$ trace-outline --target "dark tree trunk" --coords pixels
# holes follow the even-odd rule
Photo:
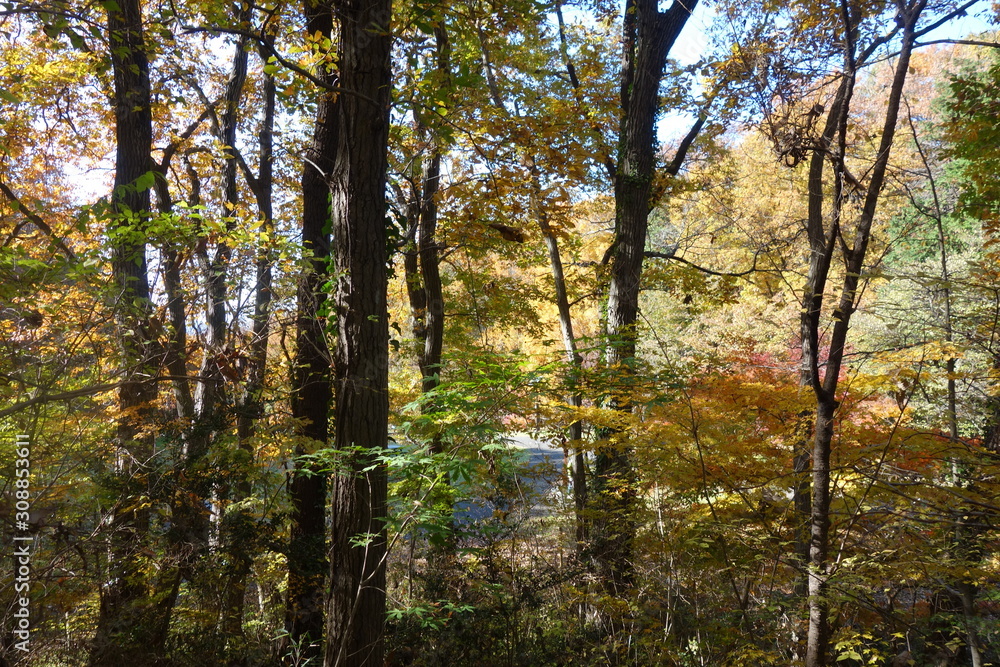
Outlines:
[[[113,217],[110,228],[116,321],[127,376],[118,393],[119,409],[116,442],[120,455],[115,469],[123,483],[122,494],[112,513],[106,584],[102,586],[98,623],[90,658],[90,665],[151,665],[163,651],[167,628],[159,602],[153,595],[140,552],[148,539],[149,511],[140,507],[139,498],[147,494],[153,450],[151,405],[156,397],[155,385],[148,380],[156,371],[151,362],[153,344],[149,331],[150,305],[144,227],[150,208],[149,189],[137,190],[135,182],[153,169],[149,69],[143,34],[140,0],[125,0],[107,12],[114,80],[114,95],[117,150],[113,200]]]
[[[177,576],[188,576],[207,549],[211,527],[208,506],[212,499],[214,479],[206,464],[206,458],[219,436],[230,427],[228,409],[231,400],[227,393],[223,371],[229,351],[227,301],[230,296],[227,286],[228,266],[232,258],[232,249],[227,238],[221,238],[212,254],[205,239],[200,239],[196,250],[202,274],[201,279],[205,292],[204,310],[206,327],[206,339],[194,395],[194,412],[192,424],[183,446],[184,460],[176,474],[177,486],[171,505],[171,527],[169,535],[172,559],[177,567]],[[223,101],[222,116],[215,128],[219,140],[226,146],[236,146],[238,108],[247,75],[246,37],[236,42],[230,75]],[[235,157],[229,152],[222,173],[222,208],[218,215],[233,219],[238,201],[236,178],[237,166]],[[246,6],[237,13],[237,20],[245,20],[250,14]],[[227,231],[233,231],[234,222],[226,222]]]
[[[418,215],[417,247],[416,254],[419,259],[419,280],[424,308],[420,324],[422,348],[417,358],[421,375],[421,390],[426,396],[440,387],[444,329],[444,297],[440,273],[437,237],[437,197],[440,179],[441,150],[436,136],[431,139],[431,153],[423,163]],[[441,533],[432,537],[431,569],[435,571],[430,578],[431,589],[429,593],[433,598],[443,595],[442,568],[454,552],[454,529],[450,496],[450,479],[445,472],[444,488],[433,495],[434,503],[445,505],[442,511],[443,529]],[[430,435],[430,450],[432,454],[443,454],[442,434],[436,428]],[[437,408],[433,401],[423,403],[422,411],[426,414],[435,412]]]
[[[307,152],[301,181],[303,198],[302,239],[304,248],[312,257],[309,268],[301,279],[298,290],[297,343],[293,384],[292,415],[303,424],[295,454],[298,458],[328,445],[328,415],[332,399],[331,358],[326,336],[326,294],[324,289],[330,255],[330,176],[338,154],[337,101],[331,92],[320,91],[312,143]],[[297,458],[289,483],[292,504],[291,533],[288,555],[289,574],[286,613],[286,628],[290,640],[302,649],[304,658],[319,659],[324,628],[324,594],[327,565],[325,509],[328,473],[320,472],[323,466]],[[330,5],[316,5],[307,0],[305,6],[309,34],[321,33],[331,38],[333,27],[333,11]],[[329,82],[333,75],[322,68],[316,74]]]
[[[255,300],[245,385],[238,404],[237,427],[238,446],[247,458],[245,468],[237,472],[230,499],[237,502],[250,498],[252,490],[247,473],[255,458],[254,438],[258,420],[264,416],[263,393],[267,367],[267,353],[270,330],[274,252],[267,245],[258,249],[255,270]],[[223,542],[227,544],[231,568],[223,613],[222,630],[226,638],[241,635],[245,596],[253,559],[253,544],[245,544],[248,533],[254,543],[259,536],[258,528],[249,526],[253,519],[241,511],[235,514],[226,512],[222,522]],[[273,185],[273,134],[276,106],[276,85],[273,75],[265,73],[263,83],[264,110],[258,135],[259,157],[259,171],[256,178],[248,178],[257,203],[262,232],[269,235],[274,231],[272,203]],[[267,62],[268,52],[263,46],[259,51],[262,61]]]
[[[808,585],[809,628],[807,638],[806,667],[825,667],[830,661],[830,637],[828,587],[830,563],[828,559],[831,497],[830,462],[837,402],[836,396],[850,322],[855,306],[875,214],[885,177],[896,128],[898,113],[915,37],[914,27],[924,6],[922,0],[900,9],[902,42],[889,95],[878,153],[870,175],[851,247],[844,246],[846,263],[839,301],[832,314],[833,328],[824,375],[820,376],[818,358],[819,315],[823,300],[823,290],[833,255],[840,242],[840,222],[847,126],[854,75],[857,69],[851,36],[847,38],[845,78],[836,102],[839,144],[833,155],[834,168],[833,219],[825,239],[825,248],[821,255],[813,254],[803,304],[803,350],[817,404],[812,460],[812,506],[811,510]],[[852,17],[845,16],[845,36],[854,34]],[[810,228],[811,241],[817,230]]]
[[[659,91],[668,53],[698,1],[683,3],[675,0],[665,12],[659,12],[657,0],[627,0],[623,23],[623,58],[621,80],[622,111],[615,185],[616,219],[606,319],[607,346],[604,363],[626,377],[632,374],[637,339],[636,330],[641,271],[647,231],[655,163],[655,120],[659,105]],[[635,479],[630,448],[624,444],[600,446],[596,453],[593,495],[596,512],[592,535],[594,555],[600,576],[611,594],[622,594],[632,580],[631,550],[635,532]],[[608,407],[629,411],[632,406],[616,400]]]
[[[410,291],[411,311],[414,321],[414,334],[421,346],[417,357],[422,379],[422,392],[431,392],[439,386],[444,334],[444,299],[440,273],[439,248],[436,235],[438,219],[437,199],[440,186],[440,171],[443,147],[437,131],[418,112],[415,120],[416,132],[426,143],[429,154],[420,160],[420,184],[415,189],[410,213],[417,228],[415,252],[411,252],[407,267],[413,289]],[[451,86],[450,44],[444,24],[438,23],[435,27],[435,54],[438,86]],[[437,450],[441,443],[436,440]]]
[[[802,386],[814,388],[818,380],[818,342],[822,301],[833,250],[832,243],[839,228],[839,220],[834,221],[830,237],[825,230],[823,207],[825,200],[823,175],[827,159],[827,150],[816,150],[811,156],[808,177],[808,209],[807,228],[810,247],[810,267],[804,292],[800,332],[802,359],[800,382]],[[796,512],[795,543],[796,566],[800,569],[795,586],[796,594],[805,599],[808,594],[808,569],[811,539],[812,487],[811,481],[813,445],[809,436],[816,431],[814,411],[805,411],[800,415],[798,449],[793,462],[795,480],[793,490],[793,506]],[[853,87],[853,79],[845,76],[838,89],[820,139],[821,146],[826,149],[831,146],[841,122],[841,113]]]
[[[419,132],[429,135],[430,153],[423,162],[418,213],[417,248],[425,309],[423,316],[423,349],[418,358],[422,380],[421,390],[425,394],[433,393],[440,385],[445,316],[443,288],[440,275],[439,249],[437,235],[438,213],[437,200],[440,187],[440,172],[443,147],[438,132],[418,119]],[[441,539],[433,539],[432,568],[439,571],[454,553],[453,509],[450,498],[450,479],[445,475],[446,488],[434,497],[444,505],[443,516],[445,525]],[[450,86],[450,45],[446,30],[441,23],[435,26],[435,53],[439,86]],[[441,434],[435,430],[431,437],[430,449],[433,454],[441,454],[443,450]],[[443,582],[437,572],[432,574],[430,596],[436,597],[445,593],[439,587]],[[432,402],[427,402],[423,409],[426,414],[438,410]]]
[[[413,247],[406,251],[404,258],[410,311],[413,324],[413,334],[418,343],[417,363],[421,376],[421,389],[424,394],[434,391],[440,385],[440,366],[442,358],[444,325],[444,302],[439,263],[439,248],[437,242],[437,196],[440,180],[441,149],[437,136],[419,117],[415,122],[417,135],[428,145],[429,155],[420,157],[417,162],[420,173],[419,184],[414,187],[408,213],[410,224],[416,226],[416,239]],[[434,452],[439,450],[440,440],[435,438]],[[429,405],[427,411],[434,410]]]
[[[426,393],[434,391],[440,384],[440,369],[442,357],[444,326],[444,305],[443,292],[439,269],[439,255],[436,235],[437,225],[437,197],[440,179],[441,150],[436,141],[424,166],[422,196],[419,218],[418,237],[418,251],[422,286],[425,294],[426,306],[424,322],[424,346],[420,361],[422,380],[422,391]],[[435,450],[441,449],[439,438]]]
[[[336,281],[335,306],[337,317],[335,441],[338,459],[331,490],[332,542],[330,552],[330,580],[325,666],[382,666],[385,611],[386,500],[387,478],[385,467],[376,461],[388,439],[388,337],[386,204],[385,197],[391,75],[390,0],[374,0],[370,2],[338,2],[336,6],[340,20],[339,85],[344,90],[337,101],[338,151],[331,175],[332,205]]]

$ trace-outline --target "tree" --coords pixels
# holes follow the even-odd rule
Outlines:
[[[416,98],[413,103],[413,132],[418,143],[418,155],[414,156],[410,184],[411,192],[405,206],[409,240],[403,261],[413,334],[418,346],[416,355],[422,395],[426,399],[421,410],[426,416],[435,412],[433,393],[441,385],[445,322],[445,300],[440,268],[440,253],[442,249],[438,232],[438,202],[442,179],[441,163],[448,146],[438,113],[447,113],[447,99],[453,90],[451,66],[451,46],[445,17],[435,18],[430,28],[434,36],[433,65],[428,77],[433,86],[427,100]],[[445,497],[444,538],[435,550],[434,557],[447,556],[454,547],[452,501]],[[441,457],[444,449],[441,434],[435,429],[430,434],[430,453]],[[418,92],[431,86],[416,86]],[[434,104],[435,97],[440,105]]]
[[[670,50],[697,4],[674,2],[666,12],[661,12],[656,1],[630,0],[626,3],[623,21],[623,63],[621,75],[621,116],[615,185],[615,232],[611,254],[606,323],[607,346],[604,361],[606,365],[627,376],[635,362],[640,284],[648,225],[655,165],[655,122],[659,106],[660,83]],[[595,503],[600,515],[593,529],[593,549],[599,572],[613,595],[623,594],[631,583],[630,542],[634,537],[635,477],[628,446],[612,439],[598,447],[595,461],[594,482]],[[631,409],[626,400],[612,399],[609,407],[626,411]]]
[[[340,41],[337,59],[340,94],[336,108],[337,152],[330,174],[334,270],[334,307],[338,323],[334,361],[335,403],[335,468],[331,483],[331,532],[329,591],[324,664],[330,667],[345,665],[374,666],[383,664],[383,638],[385,617],[386,519],[387,475],[379,457],[388,444],[388,337],[386,205],[385,200],[391,71],[391,3],[387,0],[367,3],[335,2],[340,22]]]
[[[153,452],[149,421],[157,386],[148,380],[157,371],[151,367],[152,337],[149,331],[150,297],[144,228],[150,212],[149,187],[141,184],[151,170],[152,126],[149,71],[140,1],[129,0],[107,11],[107,26],[115,85],[114,93],[116,140],[115,181],[113,199],[113,222],[108,231],[114,243],[113,273],[117,292],[116,320],[123,343],[122,356],[128,378],[119,389],[120,415],[116,437],[122,463],[117,473],[122,480],[146,481]],[[101,597],[101,612],[90,660],[92,665],[121,664],[151,664],[150,656],[160,652],[166,640],[168,614],[161,607],[162,601],[151,595],[142,559],[138,557],[149,526],[149,513],[139,502],[143,488],[132,488],[113,511],[108,583]]]
[[[865,16],[845,5],[840,8],[843,70],[819,146],[814,148],[810,163],[808,236],[812,253],[803,299],[801,335],[803,366],[816,397],[816,407],[811,465],[812,473],[808,589],[809,627],[805,662],[808,667],[818,667],[829,664],[829,590],[830,564],[828,558],[831,498],[831,475],[830,464],[836,412],[839,406],[837,393],[851,319],[858,303],[859,285],[866,266],[866,254],[872,238],[872,230],[893,147],[904,86],[914,44],[929,28],[917,29],[927,7],[923,1],[897,6],[894,16],[894,26],[867,44],[856,43]],[[879,47],[901,31],[902,35],[886,106],[880,142],[865,183],[858,182],[847,166],[847,136],[852,97],[859,70]],[[839,301],[830,315],[833,323],[828,352],[821,374],[820,349],[820,318],[832,263],[838,248],[843,250],[844,268]],[[823,174],[828,158],[832,164],[834,177],[833,193],[828,201],[824,195]],[[855,216],[853,242],[849,248],[844,239],[851,215]],[[863,203],[858,209],[852,208],[847,197],[853,187]],[[958,9],[937,18],[936,25],[958,13]],[[829,222],[824,221],[828,210]]]
[[[807,607],[812,613],[810,664],[996,662],[996,520],[995,398],[998,285],[993,249],[992,117],[996,72],[961,70],[949,114],[931,104],[933,73],[952,58],[945,50],[906,54],[965,4],[821,2],[719,6],[718,57],[674,68],[667,53],[687,10],[631,0],[623,17],[606,2],[573,6],[483,2],[400,6],[334,0],[297,5],[6,3],[0,19],[0,433],[31,433],[32,662],[114,664],[456,664],[786,664],[803,662]],[[13,440],[0,442],[0,532],[23,534],[21,511]],[[527,436],[576,449],[576,499],[566,493],[567,471],[508,445]],[[666,106],[694,109],[699,118],[687,136],[664,140]],[[17,596],[9,568],[0,573],[0,608]],[[392,165],[393,220],[386,219],[386,158]],[[0,637],[2,660],[18,657],[9,637]]]
[[[259,211],[263,241],[255,262],[254,306],[245,385],[238,401],[236,430],[240,450],[248,457],[247,468],[255,463],[254,439],[260,422],[265,416],[264,392],[268,375],[268,345],[272,329],[273,278],[276,253],[271,243],[276,231],[273,211],[274,175],[274,129],[276,113],[276,83],[273,74],[263,71],[263,111],[258,134],[258,170],[256,175],[246,174]],[[233,560],[223,631],[226,636],[239,637],[243,632],[244,603],[254,555],[252,545],[242,544],[247,536],[247,524],[253,520],[243,508],[226,513],[222,519],[223,539],[229,542],[230,556]],[[251,498],[253,490],[248,470],[236,477],[229,500],[239,504]],[[268,58],[266,47],[262,46],[257,50],[261,60],[266,62]],[[274,37],[272,32],[264,40],[273,47]],[[257,537],[259,532],[249,531]]]
[[[308,265],[298,284],[297,329],[292,416],[303,421],[299,435],[302,439],[294,450],[297,457],[289,488],[292,505],[291,536],[288,551],[289,591],[286,604],[286,630],[291,641],[302,649],[304,658],[319,659],[323,638],[326,556],[326,514],[327,474],[322,463],[305,458],[329,445],[329,413],[332,399],[331,356],[327,341],[328,306],[326,294],[330,259],[330,178],[339,153],[338,101],[333,91],[322,90],[319,95],[312,141],[303,163],[301,183],[303,205],[301,226],[303,247],[308,256]],[[303,8],[307,19],[306,27],[309,37],[332,40],[334,26],[334,5],[315,3],[307,0]],[[317,74],[321,82],[331,84],[336,74],[322,50]]]

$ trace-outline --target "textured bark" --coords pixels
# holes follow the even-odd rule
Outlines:
[[[149,526],[149,513],[136,500],[148,491],[148,463],[153,453],[151,404],[156,397],[155,385],[149,381],[156,370],[151,364],[152,342],[148,327],[150,310],[144,222],[150,210],[150,191],[136,189],[135,181],[151,171],[152,126],[149,73],[142,26],[140,0],[124,0],[107,15],[114,77],[115,126],[117,147],[113,201],[113,218],[109,228],[112,246],[112,271],[115,290],[115,314],[127,377],[117,395],[120,410],[115,441],[120,453],[116,471],[123,483],[122,496],[112,511],[106,583],[102,586],[98,623],[90,658],[91,665],[151,665],[162,652],[166,637],[166,619],[150,585],[139,553],[145,544]]]
[[[444,298],[439,265],[439,249],[436,236],[437,226],[437,196],[440,178],[441,149],[435,136],[428,137],[429,129],[417,118],[417,131],[429,144],[430,155],[418,160],[421,175],[410,205],[411,222],[416,228],[416,244],[404,255],[404,267],[407,273],[407,286],[414,336],[418,345],[417,364],[421,377],[421,392],[426,395],[432,392],[440,385],[444,330]],[[445,472],[444,487],[438,489],[431,499],[435,505],[444,504],[443,513],[444,524],[442,532],[431,537],[430,571],[437,575],[454,553],[454,530],[450,492],[450,479]],[[436,429],[429,434],[431,454],[440,454],[444,451],[440,433]],[[441,586],[444,582],[441,576],[429,576],[429,593],[434,596],[446,595]],[[423,414],[433,414],[438,408],[431,399],[422,405]],[[439,40],[444,38],[443,31],[439,30]]]
[[[295,452],[298,457],[328,445],[329,413],[332,394],[331,359],[326,336],[326,295],[324,289],[330,255],[330,189],[328,181],[338,150],[337,101],[330,92],[320,92],[312,142],[307,152],[301,181],[303,201],[302,238],[304,249],[312,255],[309,267],[299,282],[298,296],[296,357],[293,382],[292,415],[302,423]],[[321,654],[320,643],[324,629],[324,590],[326,571],[326,513],[327,476],[317,465],[297,459],[289,483],[292,508],[288,565],[289,573],[286,612],[286,628],[290,640],[303,650],[302,657],[318,660]],[[330,5],[316,5],[306,0],[307,32],[332,36],[333,14]],[[333,76],[324,69],[316,74],[329,82]]]
[[[438,213],[437,200],[440,187],[440,172],[443,147],[439,134],[419,121],[422,130],[430,134],[429,143],[430,153],[424,161],[419,200],[417,242],[420,271],[420,281],[424,295],[425,310],[423,320],[423,349],[418,358],[422,380],[422,393],[432,393],[441,383],[441,371],[445,316],[443,288],[440,275],[439,249],[437,235]],[[445,523],[442,538],[434,541],[434,549],[431,555],[432,569],[440,571],[454,553],[453,509],[451,504],[450,489],[451,480],[445,472],[445,487],[436,497],[444,506]],[[435,56],[440,85],[451,86],[450,43],[444,26],[439,24],[435,26]],[[433,433],[430,445],[431,452],[438,455],[443,452],[442,439],[439,433]],[[441,577],[430,577],[429,593],[433,596],[447,594],[442,590],[434,590],[444,583]],[[435,412],[438,407],[431,403],[425,403],[424,412]]]
[[[440,385],[440,369],[442,357],[444,326],[444,308],[443,291],[439,269],[439,255],[436,235],[437,223],[437,196],[440,178],[441,148],[435,145],[424,167],[422,204],[420,210],[418,233],[418,251],[420,262],[421,281],[425,295],[426,307],[424,322],[424,348],[420,360],[423,393],[431,392]],[[441,449],[438,441],[436,450]]]
[[[413,334],[418,344],[417,363],[421,376],[421,388],[424,393],[432,392],[440,383],[440,366],[442,358],[444,325],[444,309],[443,290],[440,275],[439,249],[437,241],[437,196],[440,180],[441,147],[433,131],[418,118],[416,122],[416,134],[428,145],[429,155],[416,159],[420,175],[411,197],[408,214],[410,224],[416,228],[415,245],[405,252],[404,261]]]
[[[327,616],[326,666],[382,666],[385,613],[385,527],[387,480],[386,469],[375,460],[388,442],[388,344],[386,208],[385,197],[390,95],[391,1],[379,0],[368,2],[337,2],[340,21],[339,86],[344,89],[337,104],[338,153],[330,176],[336,277],[335,308],[337,316],[335,444],[339,459],[331,484],[331,512],[330,585]]]
[[[606,320],[607,347],[604,362],[625,376],[631,375],[636,348],[636,329],[641,271],[647,231],[655,163],[655,119],[659,104],[659,89],[669,51],[696,5],[697,0],[683,4],[675,0],[665,12],[659,12],[657,0],[627,0],[623,25],[623,59],[621,87],[622,110],[615,186],[616,216]],[[624,593],[632,578],[631,543],[634,538],[635,474],[628,445],[620,443],[602,445],[596,453],[593,492],[596,513],[592,534],[594,554],[599,574],[612,594]],[[609,407],[629,411],[630,405],[615,401]]]

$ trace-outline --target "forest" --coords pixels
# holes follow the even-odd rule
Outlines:
[[[1000,663],[1000,5],[980,0],[302,0],[0,0],[0,614],[0,667],[790,666],[983,667]]]

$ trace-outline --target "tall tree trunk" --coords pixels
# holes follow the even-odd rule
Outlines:
[[[156,371],[151,362],[153,342],[149,333],[150,297],[144,228],[150,209],[150,190],[135,188],[136,180],[151,171],[152,124],[149,71],[143,33],[140,0],[122,0],[120,4],[108,7],[107,22],[111,46],[110,56],[114,75],[115,132],[117,141],[113,203],[113,218],[109,226],[112,246],[112,272],[116,295],[115,311],[126,377],[118,393],[119,413],[115,441],[120,453],[116,471],[124,485],[121,497],[112,511],[110,542],[106,580],[102,587],[98,623],[90,658],[90,665],[150,665],[162,653],[167,630],[157,599],[152,594],[144,558],[140,555],[148,537],[149,512],[138,499],[147,494],[153,450],[152,408],[157,392],[150,378]]]
[[[440,384],[444,326],[444,306],[443,291],[439,268],[439,249],[437,239],[437,197],[440,179],[441,149],[436,139],[432,139],[431,154],[424,165],[422,180],[422,192],[417,240],[417,248],[420,261],[420,275],[426,301],[426,309],[424,319],[424,347],[419,360],[422,379],[422,392],[427,393],[434,391]],[[437,454],[440,449],[440,438],[436,438],[434,449]]]
[[[418,359],[421,376],[421,390],[425,395],[433,392],[441,385],[441,379],[445,313],[443,288],[440,275],[439,249],[437,236],[438,216],[437,203],[441,177],[442,141],[436,128],[429,125],[417,114],[418,134],[427,138],[430,153],[422,162],[421,184],[418,201],[417,253],[419,260],[420,283],[423,291],[424,310],[422,322],[423,347]],[[442,493],[435,494],[435,502],[444,504],[443,514],[444,526],[441,538],[433,540],[432,569],[441,570],[441,566],[454,554],[454,543],[453,509],[450,494],[450,479],[445,472],[445,488]],[[439,85],[451,87],[450,44],[444,24],[440,22],[435,25],[435,57]],[[439,597],[445,593],[440,589],[442,572],[433,572],[430,580],[431,586],[430,597]],[[431,453],[439,455],[443,453],[442,437],[435,428],[430,445]],[[426,414],[438,410],[431,401],[422,408]]]
[[[606,319],[607,345],[604,362],[625,377],[631,375],[636,349],[639,290],[655,164],[655,120],[659,105],[659,91],[668,53],[697,4],[697,0],[685,3],[675,0],[665,12],[659,12],[657,0],[627,0],[623,24],[623,58],[621,80],[622,111],[615,185],[616,215]],[[622,594],[632,581],[631,551],[635,532],[635,474],[631,460],[631,450],[624,441],[601,445],[596,452],[593,495],[596,512],[592,536],[594,554],[599,574],[611,594]],[[626,402],[615,400],[608,407],[625,411],[632,409]]]
[[[526,159],[529,170],[529,198],[532,215],[538,224],[546,244],[551,272],[555,288],[555,297],[566,361],[571,375],[570,391],[566,401],[577,409],[582,406],[582,395],[576,387],[577,375],[582,367],[583,360],[577,349],[572,317],[562,260],[557,236],[551,227],[544,205],[539,171],[533,157],[529,155]],[[584,519],[587,497],[587,479],[585,455],[582,449],[577,448],[573,452],[569,466],[573,489],[575,514],[575,529],[577,553],[582,555],[587,537],[587,528]],[[583,423],[578,420],[570,424],[567,434],[569,440],[579,444],[583,437]]]
[[[330,176],[338,154],[338,101],[330,91],[320,91],[312,143],[307,152],[301,182],[303,196],[302,239],[304,250],[311,254],[309,267],[300,281],[298,290],[297,343],[293,385],[292,416],[301,422],[294,469],[288,482],[292,505],[291,536],[288,552],[288,589],[286,611],[286,628],[289,638],[302,652],[302,658],[318,660],[321,654],[320,644],[324,629],[324,596],[326,569],[326,514],[327,474],[321,465],[300,458],[328,445],[328,415],[332,399],[331,358],[326,336],[326,283],[330,253]],[[318,4],[305,0],[308,34],[333,37],[333,7],[329,4]],[[328,83],[333,79],[333,74],[323,66],[315,73]]]
[[[210,471],[206,469],[206,459],[217,438],[229,427],[227,409],[230,399],[226,394],[223,370],[228,352],[227,279],[232,253],[228,238],[221,238],[212,256],[206,239],[200,239],[196,250],[202,274],[201,279],[205,292],[204,308],[206,328],[206,339],[194,394],[194,413],[191,428],[183,443],[184,461],[175,473],[176,487],[171,506],[170,546],[177,577],[187,577],[208,548],[211,518],[207,507],[212,498],[213,479]],[[222,102],[223,106],[222,118],[215,127],[219,140],[226,146],[236,146],[238,108],[247,75],[246,37],[242,37],[236,42],[230,75]],[[224,163],[222,173],[222,209],[219,217],[227,218],[226,231],[232,231],[238,198],[236,179],[237,162],[230,149]],[[238,21],[249,18],[249,6],[244,6],[237,14]],[[177,585],[169,585],[170,590],[177,590]]]
[[[444,330],[444,297],[439,268],[439,251],[437,239],[437,198],[440,180],[441,148],[435,136],[432,140],[431,154],[423,165],[422,190],[417,240],[421,282],[426,306],[423,323],[423,349],[418,359],[422,378],[421,389],[425,395],[433,392],[440,386]],[[444,481],[445,487],[441,493],[435,494],[435,502],[444,504],[443,514],[444,528],[440,538],[434,540],[433,567],[441,566],[454,552],[454,538],[453,513],[450,494],[451,481],[446,472]],[[436,428],[431,437],[430,450],[432,454],[439,455],[443,453],[442,436]],[[437,409],[433,402],[426,402],[422,408],[425,413],[434,413]]]
[[[440,170],[443,150],[442,141],[435,127],[429,124],[422,111],[416,111],[414,122],[415,133],[427,154],[422,154],[415,161],[415,181],[408,213],[410,224],[416,229],[414,246],[406,254],[404,259],[414,336],[418,343],[417,364],[421,374],[421,388],[423,393],[430,393],[439,386],[444,334],[444,299],[440,273],[439,248],[436,236],[438,219],[437,201],[440,183]],[[444,25],[438,22],[434,28],[436,65],[440,86],[450,86],[450,45]],[[431,450],[440,451],[440,439],[436,437]]]
[[[336,272],[335,310],[337,315],[335,442],[338,460],[331,487],[331,521],[330,578],[325,666],[382,666],[385,613],[385,582],[387,473],[377,459],[388,443],[388,338],[386,204],[385,197],[391,78],[391,0],[363,2],[338,1],[336,5],[340,19],[339,82],[341,89],[337,111],[339,146],[331,176],[335,268]]]
[[[440,185],[440,176],[443,147],[439,133],[418,120],[423,127],[423,134],[430,133],[429,142],[430,155],[424,163],[421,181],[422,185],[419,200],[419,222],[417,236],[417,246],[420,263],[421,280],[426,300],[426,310],[424,320],[424,348],[420,360],[423,392],[431,392],[439,386],[444,332],[444,308],[443,291],[439,269],[439,248],[437,238],[438,209],[437,202]],[[436,68],[440,86],[451,87],[451,46],[443,21],[434,25]]]
[[[808,207],[807,230],[810,247],[810,265],[803,297],[803,308],[800,323],[800,343],[802,354],[800,385],[810,389],[814,388],[819,366],[819,329],[823,298],[839,222],[836,217],[828,236],[824,222],[824,172],[828,154],[826,150],[817,150],[811,155],[808,176]],[[808,594],[812,499],[812,444],[810,436],[815,433],[815,411],[803,411],[797,432],[797,451],[793,463],[794,480],[793,501],[797,522],[795,533],[795,549],[796,565],[800,570],[795,583],[795,591],[804,601]],[[844,103],[853,93],[854,78],[845,74],[835,95],[820,141],[820,147],[830,149],[841,125]],[[843,146],[838,145],[838,152],[843,155]],[[833,210],[839,212],[839,204]]]
[[[850,322],[854,310],[873,222],[887,169],[889,156],[894,140],[899,108],[915,37],[914,27],[924,6],[924,0],[917,0],[900,10],[899,20],[902,25],[902,42],[889,95],[880,144],[867,187],[851,247],[844,247],[846,263],[839,301],[832,314],[833,328],[824,376],[820,377],[818,359],[819,310],[822,306],[822,291],[806,289],[802,318],[809,323],[803,328],[812,351],[809,363],[811,383],[816,394],[817,406],[812,458],[812,497],[808,594],[809,626],[807,641],[806,667],[824,667],[830,663],[828,582],[830,575],[828,554],[829,544],[831,494],[830,459],[837,406],[836,395]],[[834,156],[835,177],[834,214],[823,257],[812,256],[810,278],[816,270],[817,284],[824,284],[832,257],[840,238],[840,203],[842,199],[844,146],[853,80],[857,67],[851,42],[855,23],[845,11],[844,35],[848,35],[846,79],[847,91],[840,99],[839,119],[840,149]]]
[[[259,420],[264,416],[263,393],[267,368],[267,355],[270,326],[274,253],[267,239],[258,247],[255,271],[255,300],[245,385],[238,404],[237,427],[238,446],[246,458],[246,470],[239,471],[231,492],[231,501],[238,503],[250,497],[253,490],[247,474],[255,459],[254,438]],[[228,512],[223,519],[224,542],[229,545],[230,574],[223,614],[222,632],[224,636],[231,637],[242,634],[242,621],[247,582],[252,566],[252,546],[244,543],[247,527],[252,520],[244,510],[239,510],[233,517]],[[264,110],[258,135],[259,157],[259,172],[250,184],[255,197],[261,222],[261,233],[269,237],[274,231],[272,203],[273,185],[273,134],[276,106],[276,85],[273,75],[265,73],[263,83]],[[269,54],[262,46],[259,51],[262,62],[266,62]],[[266,38],[273,43],[273,33]],[[258,535],[255,528],[251,534]]]
[[[582,367],[583,360],[577,349],[561,256],[557,238],[543,217],[539,218],[549,257],[550,268],[556,287],[556,300],[566,360],[571,374],[579,373]],[[567,434],[569,440],[577,444],[571,455],[570,473],[573,489],[576,530],[577,552],[582,554],[587,538],[587,529],[584,517],[587,501],[587,475],[585,453],[579,446],[583,438],[583,422],[576,420],[570,424]],[[573,407],[578,408],[582,407],[582,394],[574,387],[577,380],[574,376],[571,380],[570,392],[566,400]]]

